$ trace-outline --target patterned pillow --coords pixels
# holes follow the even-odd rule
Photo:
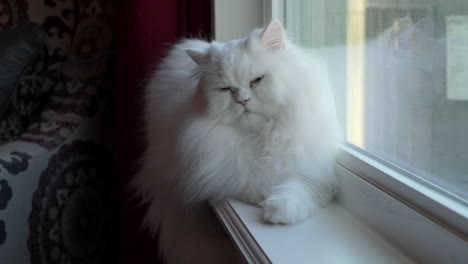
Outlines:
[[[48,54],[47,47],[47,36],[44,30],[37,24],[30,23],[16,27],[16,28],[0,32],[0,144],[10,141],[19,136],[34,120],[40,113],[50,94],[51,87],[45,84],[47,69]]]

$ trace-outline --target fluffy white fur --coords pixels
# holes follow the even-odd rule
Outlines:
[[[221,263],[238,262],[237,255],[229,241],[209,212],[207,202],[230,197],[263,207],[263,217],[266,222],[277,224],[292,224],[301,222],[332,199],[335,180],[333,163],[340,133],[326,67],[318,57],[297,47],[286,39],[283,27],[276,21],[272,21],[265,30],[255,30],[246,38],[223,43],[197,40],[185,40],[174,46],[159,66],[146,88],[145,111],[147,146],[141,171],[135,180],[136,192],[150,205],[144,224],[160,235],[160,250],[169,263]]]

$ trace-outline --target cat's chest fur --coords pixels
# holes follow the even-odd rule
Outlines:
[[[181,135],[181,141],[187,143],[183,151],[189,153],[196,153],[197,162],[193,162],[194,156],[185,156],[183,163],[193,166],[190,171],[197,175],[193,178],[217,179],[224,177],[227,181],[223,188],[225,192],[237,198],[254,202],[258,202],[263,199],[273,187],[292,174],[294,159],[292,155],[286,151],[289,146],[288,136],[273,129],[255,130],[248,131],[228,126],[219,126],[213,127],[208,120],[198,120],[191,123],[186,131],[191,135]],[[187,149],[188,144],[191,149]]]

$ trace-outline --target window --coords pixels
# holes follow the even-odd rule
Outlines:
[[[348,70],[354,69],[357,76],[348,76],[348,119],[347,134],[350,142],[397,165],[461,198],[466,202],[468,195],[468,88],[466,80],[468,80],[468,6],[466,2],[453,0],[441,1],[432,0],[428,1],[357,1],[357,8],[351,11],[349,18],[354,24],[349,25],[348,30],[354,35],[347,38],[358,43],[365,43],[362,47],[363,51],[347,57],[358,62],[361,66],[355,70],[352,61],[348,64]]]
[[[468,2],[461,0],[336,0],[290,1],[282,1],[283,7],[279,16],[283,18],[285,26],[299,44],[324,50],[325,57],[335,66],[331,68],[338,106],[348,142],[365,153],[393,166],[404,174],[466,206],[468,199]]]

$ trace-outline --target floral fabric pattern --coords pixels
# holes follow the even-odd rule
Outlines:
[[[46,263],[68,263],[72,264],[99,263],[113,263],[109,260],[114,259],[113,244],[115,244],[114,222],[113,193],[105,190],[114,188],[109,184],[115,174],[108,169],[112,167],[112,155],[99,146],[88,142],[76,141],[70,145],[63,146],[58,153],[51,158],[47,169],[42,173],[37,190],[34,195],[33,201],[34,205],[29,218],[30,233],[28,243],[31,254],[31,263],[35,264]]]
[[[100,93],[110,94],[113,84],[112,69],[108,66],[112,64],[113,44],[114,7],[112,1],[98,0],[39,0],[22,1],[0,0],[0,10],[10,10],[9,15],[5,14],[5,21],[9,20],[2,25],[2,18],[0,14],[0,28],[13,27],[24,22],[35,22],[42,25],[47,33],[49,41],[49,63],[47,77],[48,85],[53,87],[52,97],[37,122],[29,127],[28,131],[18,140],[35,143],[47,149],[52,149],[56,147],[72,133],[78,127],[81,117],[94,115],[98,107]],[[24,10],[28,10],[25,16]]]
[[[38,116],[46,103],[50,93],[51,86],[45,83],[45,79],[47,67],[47,47],[44,47],[31,64],[24,71],[19,81],[18,86],[8,107],[5,114],[6,118],[0,121],[0,144],[10,141],[20,135]]]
[[[116,244],[115,185],[117,181],[114,171],[115,164],[112,145],[113,121],[113,93],[114,81],[113,70],[114,44],[114,1],[104,0],[0,0],[0,30],[31,22],[41,25],[47,34],[47,63],[45,69],[45,89],[49,89],[50,95],[33,121],[19,137],[0,146],[0,263],[33,263],[38,264],[73,263],[116,263],[115,252]],[[22,82],[25,91],[37,87],[26,77]]]

